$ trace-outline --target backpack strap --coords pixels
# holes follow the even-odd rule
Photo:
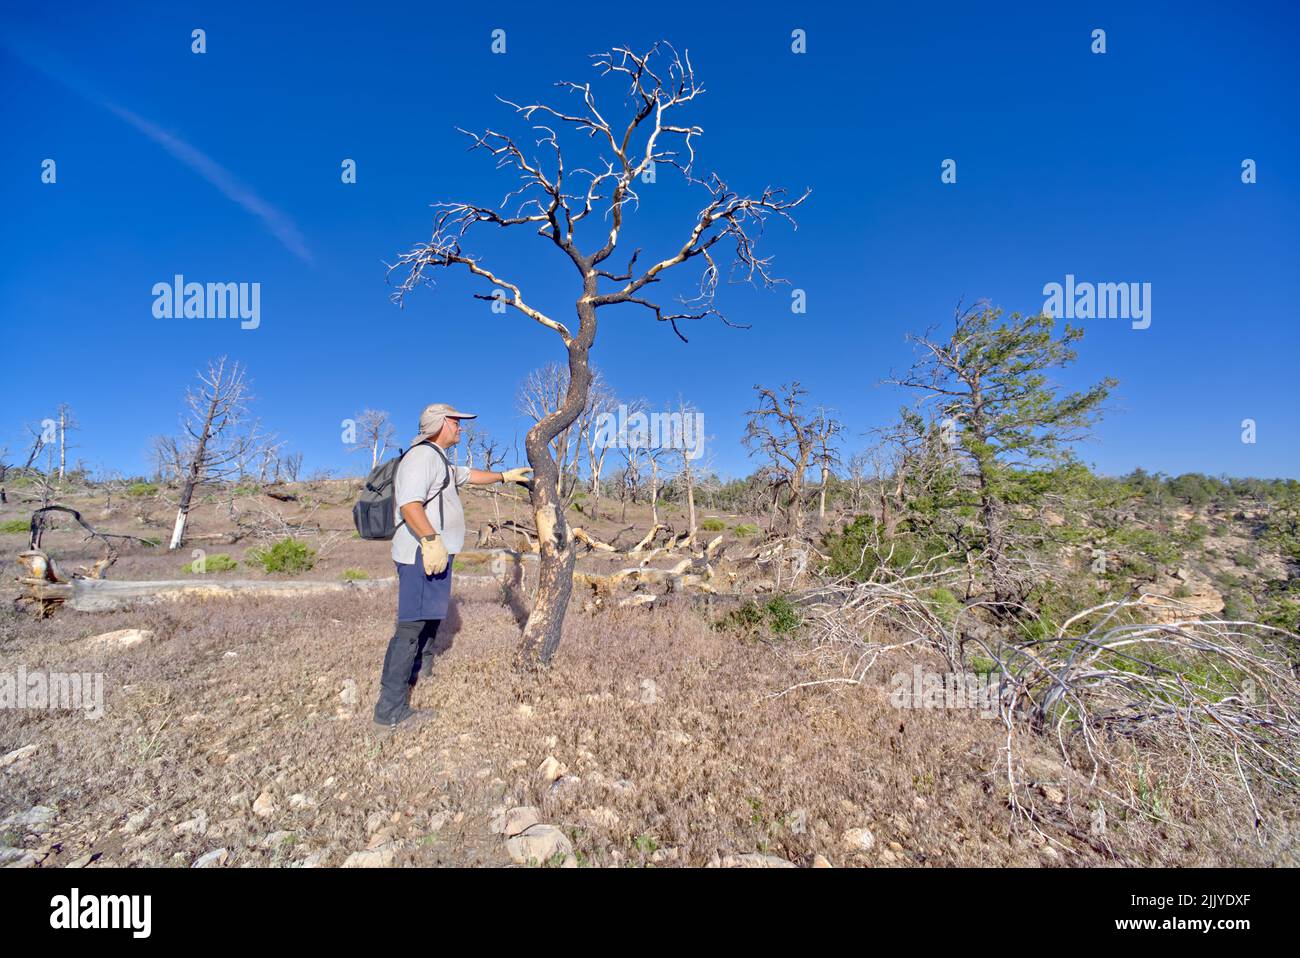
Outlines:
[[[439,526],[445,526],[444,508],[442,494],[450,483],[450,466],[446,456],[437,445],[426,440],[416,445],[427,445],[434,449],[443,462],[444,466],[444,479],[437,493],[428,499],[424,500],[423,505],[425,507],[436,498],[439,502]],[[402,458],[416,447],[409,449],[399,454],[399,465]],[[406,521],[403,516],[396,524],[395,528],[400,528]],[[394,474],[394,481],[396,474],[396,468]],[[400,508],[398,514],[400,518]]]

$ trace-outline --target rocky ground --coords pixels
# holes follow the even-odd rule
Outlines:
[[[880,661],[866,684],[800,686],[826,677],[804,638],[739,634],[706,609],[683,605],[571,613],[554,667],[541,679],[517,675],[511,666],[518,626],[490,583],[458,588],[457,616],[444,631],[433,676],[416,687],[413,705],[439,709],[438,718],[412,731],[383,732],[369,722],[384,648],[392,630],[393,595],[385,593],[167,603],[100,615],[62,610],[44,620],[10,610],[11,589],[0,614],[0,674],[39,670],[103,675],[103,714],[30,708],[0,710],[0,861],[9,866],[346,867],[421,865],[671,866],[1180,865],[1294,863],[1296,846],[1287,826],[1260,840],[1240,813],[1188,781],[1173,757],[1149,760],[1144,789],[1065,766],[1051,741],[1020,738],[1015,757],[1037,825],[1012,822],[1005,789],[1006,729],[968,711],[901,711],[889,702],[889,675],[914,663],[909,656]],[[385,545],[340,537],[307,577],[338,578],[346,568],[391,575]],[[142,548],[123,555],[111,578],[176,578],[184,557]],[[94,561],[100,550],[66,527],[47,537],[46,547],[66,564]],[[86,517],[126,531],[140,505],[128,503]],[[345,496],[314,514],[323,527],[347,531]],[[199,535],[221,535],[220,501],[194,524]],[[214,541],[209,550],[241,557],[247,544]],[[593,533],[612,538],[627,522],[590,523]],[[745,541],[730,529],[753,519],[726,517],[728,540]],[[470,507],[476,520],[493,508],[486,500]],[[2,542],[9,555],[22,547],[22,535]]]

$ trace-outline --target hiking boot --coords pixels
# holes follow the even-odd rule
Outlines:
[[[387,731],[413,729],[437,718],[439,713],[435,710],[429,709],[410,709],[400,718],[390,723],[374,722],[379,729]]]

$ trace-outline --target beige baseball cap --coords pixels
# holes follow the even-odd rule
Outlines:
[[[434,403],[426,407],[420,415],[418,427],[421,432],[411,440],[411,447],[428,438],[437,434],[446,418],[461,419],[474,419],[477,415],[458,410],[450,404],[442,403]]]

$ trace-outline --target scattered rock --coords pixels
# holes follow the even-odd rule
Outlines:
[[[432,813],[429,817],[428,828],[429,833],[436,833],[440,831],[452,817],[452,813],[448,810]]]
[[[522,702],[517,709],[517,714],[522,718],[528,719],[533,715],[535,710],[533,706]]]
[[[548,784],[554,782],[567,772],[567,767],[562,764],[553,756],[549,756],[542,762],[537,771],[542,780]]]
[[[490,829],[493,833],[501,834],[508,839],[521,833],[530,827],[540,822],[540,814],[534,806],[520,806],[507,810],[501,811],[493,820],[490,825]]]
[[[84,644],[88,650],[113,650],[127,648],[153,640],[155,632],[149,630],[129,628],[109,632],[87,638]]]
[[[307,856],[301,863],[296,863],[291,867],[306,868],[318,868],[323,866],[328,857],[328,850],[318,850],[307,855]]]
[[[670,744],[677,745],[684,745],[689,744],[692,740],[690,735],[679,730],[665,730],[660,733]]]
[[[12,814],[0,822],[0,828],[18,827],[36,830],[52,822],[55,816],[54,810],[47,806],[37,805],[30,808],[25,811]]]
[[[393,842],[376,848],[355,852],[348,856],[341,867],[346,868],[383,868],[392,867],[396,853],[396,846]]]
[[[271,849],[277,848],[286,841],[295,837],[293,832],[283,830],[279,830],[266,835],[260,843],[262,848]]]
[[[344,680],[342,689],[339,693],[339,698],[343,705],[353,707],[359,704],[360,697],[356,681],[352,677]]]
[[[262,818],[267,818],[274,814],[277,808],[272,797],[269,792],[263,791],[254,802],[252,808],[253,812],[258,816]]]
[[[566,774],[555,781],[552,785],[550,790],[552,794],[562,793],[578,786],[581,782],[581,778],[571,774]]]
[[[200,808],[195,814],[193,818],[175,825],[172,829],[172,833],[178,836],[187,834],[204,835],[208,829],[208,817],[206,812]]]
[[[225,865],[229,857],[229,851],[225,848],[219,848],[203,855],[196,860],[191,867],[196,868],[220,867]]]
[[[17,856],[7,860],[0,853],[0,864],[7,868],[29,868],[36,867],[45,857],[32,850],[4,849],[0,851],[8,853],[17,852]]]
[[[864,827],[845,830],[841,838],[845,845],[853,849],[862,851],[869,850],[875,845],[875,836],[869,828]]]
[[[832,868],[833,866],[829,860],[825,856],[818,854],[814,856],[812,867],[815,868]]]
[[[719,868],[792,868],[796,867],[793,863],[774,855],[767,855],[756,853],[747,853],[720,857],[715,854],[714,858],[709,862],[708,867]]]
[[[1054,804],[1062,804],[1065,800],[1065,795],[1060,789],[1054,786],[1045,784],[1040,784],[1039,791],[1046,799]]]
[[[149,806],[144,809],[128,817],[124,825],[124,830],[129,833],[135,833],[152,819],[153,807]]]
[[[8,767],[28,757],[38,751],[39,746],[35,744],[29,744],[14,750],[0,757],[0,768]]]
[[[506,848],[513,861],[518,864],[527,864],[534,861],[539,864],[545,864],[555,855],[570,855],[573,850],[571,844],[562,831],[554,826],[545,824],[533,824],[523,831],[507,839]]]
[[[560,867],[563,868],[578,868],[578,861],[575,855],[569,853],[565,858]]]
[[[292,809],[299,809],[315,807],[317,803],[306,795],[301,793],[293,794],[289,799],[289,804]]]

